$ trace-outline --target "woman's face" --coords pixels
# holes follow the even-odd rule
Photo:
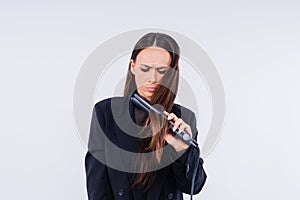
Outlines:
[[[168,51],[164,49],[157,47],[148,47],[139,52],[134,63],[133,59],[130,61],[131,71],[135,76],[135,81],[139,95],[140,95],[150,101],[153,94],[155,90],[160,83],[163,76],[169,70],[171,62],[171,57]]]

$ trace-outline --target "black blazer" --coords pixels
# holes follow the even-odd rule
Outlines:
[[[131,126],[133,109],[132,103],[125,97],[114,97],[97,102],[93,109],[90,131],[88,150],[85,159],[87,191],[89,200],[133,200],[133,194],[130,185],[127,171],[131,166],[132,160],[125,160],[123,153],[130,152],[134,152],[138,149],[134,144],[130,144],[128,139],[129,135],[123,131],[125,126]],[[177,159],[177,160],[158,170],[155,181],[148,191],[146,199],[153,200],[171,199],[182,200],[183,198],[182,192],[186,193],[190,193],[192,175],[196,165],[196,161],[199,156],[199,148],[194,150],[190,148]],[[186,108],[175,104],[171,111],[191,126],[193,137],[197,139],[197,134],[196,121],[194,113]],[[200,158],[195,180],[194,195],[200,192],[206,180],[206,174],[203,168],[203,160]],[[114,169],[114,166],[118,166],[118,169]],[[175,150],[172,151],[176,154]]]

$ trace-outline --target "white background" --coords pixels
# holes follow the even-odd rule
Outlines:
[[[85,148],[80,142],[73,118],[72,101],[74,85],[81,66],[90,53],[100,44],[113,36],[133,29],[154,27],[172,30],[179,32],[191,38],[203,47],[215,64],[222,78],[226,95],[226,120],[222,136],[214,150],[205,160],[205,168],[208,175],[207,183],[199,195],[194,199],[211,200],[250,200],[254,199],[269,200],[299,199],[300,162],[298,153],[300,149],[299,139],[300,129],[298,125],[300,109],[300,82],[298,77],[300,72],[300,25],[299,2],[295,0],[277,1],[223,1],[219,0],[205,1],[112,1],[5,1],[1,0],[0,5],[0,87],[1,91],[0,118],[1,127],[0,152],[0,199],[82,200],[86,198],[84,162]]]

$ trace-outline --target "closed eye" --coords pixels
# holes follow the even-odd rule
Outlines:
[[[158,73],[163,74],[165,74],[168,70],[168,68],[166,67],[160,67],[162,68],[157,68]]]
[[[150,68],[150,67],[145,66],[141,66],[140,70],[141,68],[141,71],[146,72],[148,72]]]

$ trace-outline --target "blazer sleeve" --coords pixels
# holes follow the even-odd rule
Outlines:
[[[193,174],[196,169],[196,173],[194,183],[194,193],[192,194],[197,194],[200,192],[206,181],[207,176],[203,168],[203,160],[200,156],[200,151],[199,147],[195,148],[190,146],[172,165],[173,170],[175,178],[175,181],[177,186],[182,192],[190,194],[191,190],[192,180]],[[197,136],[198,132],[196,126],[196,120],[195,115],[193,112],[191,118],[189,121],[193,135],[193,139],[197,139]],[[174,154],[179,153],[181,152],[176,152],[174,148]]]
[[[112,199],[112,194],[110,185],[108,177],[107,167],[102,163],[105,163],[104,139],[105,138],[103,130],[105,129],[105,126],[103,114],[100,109],[96,109],[96,106],[94,106],[92,114],[92,118],[90,126],[90,132],[88,146],[88,152],[86,153],[85,160],[86,180],[87,192],[89,200],[95,200]]]

